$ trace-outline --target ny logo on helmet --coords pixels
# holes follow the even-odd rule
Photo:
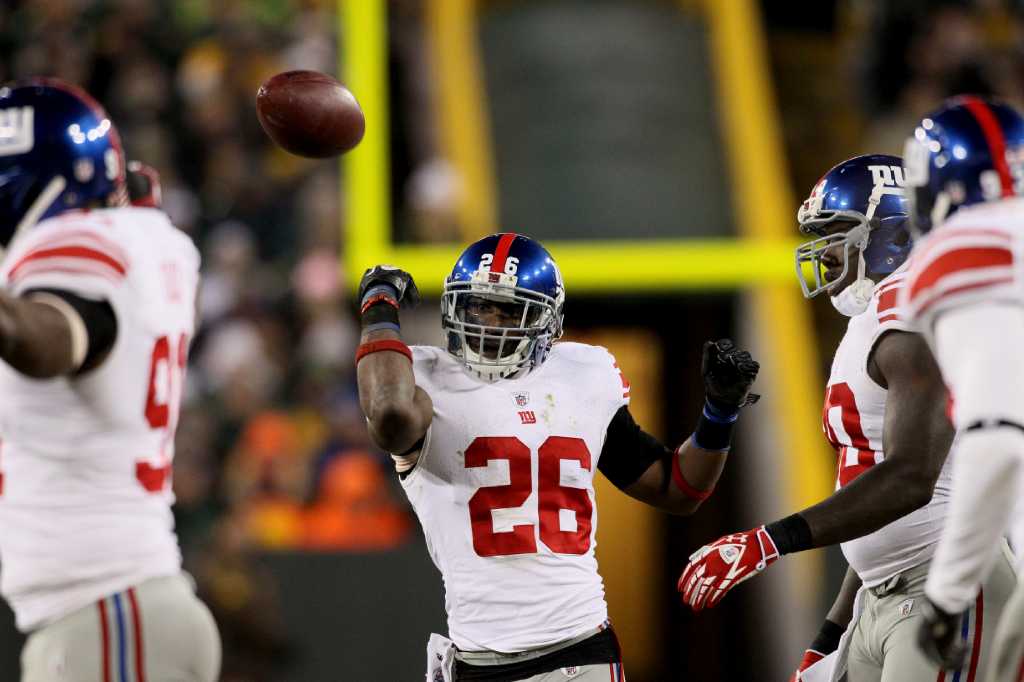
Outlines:
[[[0,156],[21,154],[30,151],[34,145],[34,109],[30,106],[0,109]]]
[[[906,186],[906,182],[903,167],[892,165],[870,165],[868,168],[872,175],[872,183],[876,186],[880,185],[890,187],[894,186],[902,188]]]

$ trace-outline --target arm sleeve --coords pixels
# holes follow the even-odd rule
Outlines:
[[[633,418],[625,404],[617,411],[609,424],[604,444],[598,462],[598,468],[618,489],[624,489],[636,481],[653,463],[671,455],[672,451],[661,443],[656,438],[642,430]]]
[[[86,347],[84,358],[78,367],[89,370],[112,348],[117,336],[117,319],[112,307],[106,300],[98,301],[87,299],[70,292],[57,289],[37,288],[25,291],[22,297],[31,299],[37,295],[45,303],[44,296],[53,296],[65,302],[80,319],[85,331]]]

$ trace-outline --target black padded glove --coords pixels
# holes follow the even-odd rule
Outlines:
[[[701,370],[704,381],[707,399],[717,408],[735,411],[742,407],[756,403],[761,395],[749,392],[760,368],[759,362],[753,360],[749,352],[740,349],[729,339],[704,342]]]
[[[360,283],[358,294],[360,309],[364,309],[368,292],[382,285],[393,290],[394,302],[407,307],[414,307],[420,302],[420,295],[413,279],[409,273],[390,265],[378,265],[366,270]]]
[[[947,670],[962,669],[966,659],[967,648],[961,637],[962,614],[948,614],[925,597],[921,604],[922,621],[918,633],[918,644],[927,657]]]

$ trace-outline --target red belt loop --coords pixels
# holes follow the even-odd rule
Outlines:
[[[410,362],[413,362],[413,356],[411,351],[407,345],[399,340],[391,339],[381,340],[361,343],[356,352],[355,360],[356,366],[361,359],[370,354],[383,351],[391,351],[400,353],[407,357]]]

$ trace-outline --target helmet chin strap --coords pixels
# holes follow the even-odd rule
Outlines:
[[[15,242],[22,233],[37,223],[42,215],[49,209],[66,187],[66,180],[61,176],[54,176],[46,186],[37,198],[30,206],[17,225],[7,247]],[[1,255],[4,249],[0,249]]]
[[[875,283],[866,276],[866,261],[864,255],[864,251],[867,245],[868,225],[863,225],[851,230],[850,237],[847,242],[847,248],[852,245],[858,247],[857,279],[845,288],[837,295],[830,297],[833,307],[841,314],[848,317],[852,317],[860,314],[867,310],[874,292]]]

